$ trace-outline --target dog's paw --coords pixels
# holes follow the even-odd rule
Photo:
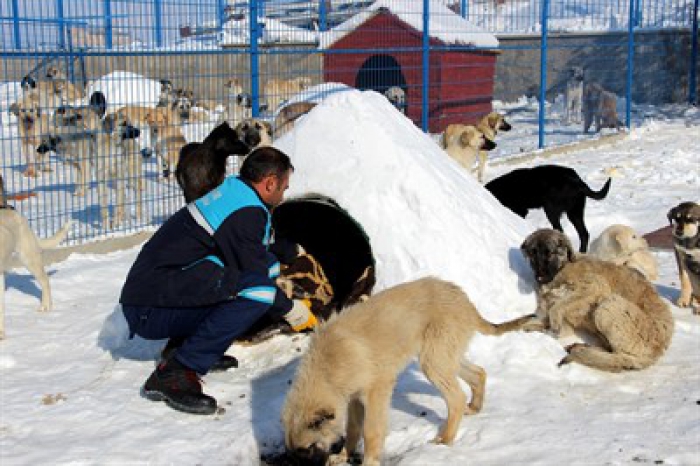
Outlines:
[[[569,354],[560,360],[558,364],[558,367],[568,364],[572,362],[576,361],[576,356],[579,351],[587,347],[588,345],[581,343],[573,343],[573,344],[566,346],[565,349]]]
[[[348,457],[347,452],[344,448],[339,454],[331,455],[328,458],[326,465],[329,466],[335,466],[344,465],[348,463]]]
[[[691,303],[691,301],[690,297],[688,297],[680,296],[676,301],[676,305],[679,307],[686,308],[684,307],[689,307]]]

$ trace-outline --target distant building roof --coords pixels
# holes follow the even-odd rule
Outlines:
[[[494,35],[475,25],[452,11],[440,0],[429,0],[429,31],[430,37],[437,39],[448,45],[464,45],[487,48],[493,48],[498,47],[499,41]],[[332,29],[320,34],[319,48],[328,48],[382,11],[388,11],[410,26],[418,31],[423,31],[423,2],[416,0],[378,0],[364,11],[359,13]]]

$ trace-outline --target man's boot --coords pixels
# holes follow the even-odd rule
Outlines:
[[[238,368],[238,359],[232,356],[224,354],[213,366],[209,368],[209,372],[223,372],[233,368]],[[161,356],[163,360],[169,359],[175,350],[184,344],[184,338],[180,337],[171,337],[162,351]]]
[[[163,401],[173,409],[187,413],[208,415],[216,413],[217,403],[214,398],[203,393],[200,379],[195,371],[186,367],[174,358],[170,358],[160,363],[143,386],[142,393],[148,399],[154,401]]]

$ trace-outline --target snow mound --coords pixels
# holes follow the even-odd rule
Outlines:
[[[103,76],[89,84],[86,95],[90,96],[93,92],[100,91],[104,93],[107,101],[107,113],[113,112],[126,105],[155,107],[159,100],[161,84],[158,81],[146,78],[136,73],[124,71],[116,71]]]
[[[295,167],[295,173],[290,184],[289,196],[317,192],[333,197],[363,226],[369,236],[377,264],[377,290],[427,275],[433,275],[453,281],[461,286],[484,315],[498,321],[535,309],[531,272],[518,248],[531,229],[530,225],[506,209],[470,175],[444,153],[429,135],[425,134],[377,92],[350,90],[329,96],[296,125],[293,131],[276,141],[275,145],[290,156]]]

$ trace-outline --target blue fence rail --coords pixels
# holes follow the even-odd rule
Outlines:
[[[277,111],[287,100],[334,93],[341,85],[386,93],[396,87],[404,94],[397,107],[421,129],[437,136],[449,122],[473,123],[493,108],[506,113],[531,112],[534,131],[522,139],[519,150],[531,150],[594,136],[594,128],[585,135],[581,115],[565,123],[569,76],[574,67],[584,69],[586,82],[596,82],[617,97],[618,116],[629,129],[643,118],[645,104],[697,103],[698,0],[486,0],[328,0],[324,1],[262,0],[247,2],[219,0],[0,0],[0,21],[3,35],[0,50],[0,168],[8,191],[33,195],[18,205],[40,233],[50,233],[67,217],[80,221],[72,240],[82,242],[107,234],[130,232],[157,225],[183,203],[180,191],[173,179],[164,179],[161,157],[143,158],[142,174],[123,173],[108,180],[109,211],[126,202],[127,219],[121,223],[104,220],[100,190],[106,181],[92,169],[83,196],[76,195],[80,182],[73,154],[49,153],[37,178],[25,176],[27,148],[13,107],[27,97],[21,83],[26,76],[51,90],[56,97],[42,102],[42,111],[50,116],[60,107],[84,105],[98,89],[107,95],[107,113],[130,107],[155,109],[161,96],[161,80],[168,80],[191,108],[187,118],[165,122],[140,120],[139,156],[158,151],[154,128],[170,131],[188,141],[200,141],[217,122],[229,117],[234,102],[242,95],[250,95],[250,115],[273,122]],[[279,80],[306,84],[289,92],[271,86]],[[66,82],[78,89],[79,97],[66,97]],[[126,190],[126,201],[114,197],[121,181]],[[57,80],[48,77],[57,68],[62,76]],[[384,7],[391,15],[383,17],[377,5]]]

